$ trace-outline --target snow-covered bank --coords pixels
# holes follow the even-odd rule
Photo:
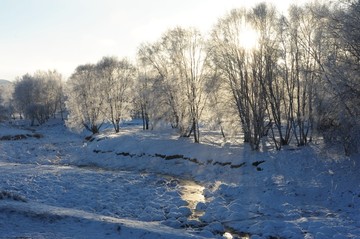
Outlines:
[[[32,203],[42,203],[46,205],[74,210],[78,210],[103,216],[140,221],[159,221],[161,225],[175,228],[176,236],[180,227],[193,226],[200,227],[200,234],[190,230],[180,230],[184,237],[194,237],[219,238],[229,228],[250,234],[252,238],[360,238],[360,191],[359,158],[339,158],[335,161],[324,156],[316,145],[299,149],[288,149],[278,152],[271,151],[259,153],[250,151],[246,146],[228,144],[221,147],[219,143],[195,144],[189,139],[179,138],[173,131],[143,131],[136,125],[130,125],[124,128],[117,135],[108,130],[86,142],[84,136],[71,133],[61,124],[55,123],[44,125],[34,130],[44,136],[40,138],[29,137],[25,139],[13,141],[1,141],[1,161],[6,162],[0,165],[2,180],[0,186],[2,190],[17,193]],[[187,218],[189,212],[181,195],[180,184],[171,184],[168,178],[154,175],[153,173],[171,175],[184,179],[194,179],[205,186],[204,194],[207,200],[198,204],[200,222],[196,223]],[[145,228],[143,232],[149,233],[149,238],[160,238],[152,231]],[[8,128],[7,134],[27,133]],[[2,214],[1,222],[10,215],[8,211]],[[64,165],[87,166],[91,169],[73,167]],[[170,236],[164,231],[163,238],[174,238]],[[2,229],[0,235],[7,231]],[[129,173],[123,170],[136,172]]]
[[[29,238],[120,238],[188,238],[200,238],[195,236],[188,234],[182,230],[177,230],[163,225],[158,222],[139,221],[101,215],[71,208],[65,208],[46,205],[42,203],[30,203],[5,200],[0,201],[0,211],[1,209],[0,220],[6,221],[6,229],[2,231],[2,238],[6,238],[17,237],[20,233]],[[34,227],[44,230],[34,233]]]

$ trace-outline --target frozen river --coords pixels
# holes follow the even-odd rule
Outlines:
[[[88,167],[82,168],[70,166],[0,163],[0,172],[1,178],[0,185],[1,191],[7,200],[20,201],[24,204],[31,202],[38,206],[42,205],[38,211],[52,211],[52,207],[64,209],[69,212],[66,216],[74,217],[74,211],[81,222],[88,214],[99,215],[104,217],[124,219],[145,222],[154,222],[177,229],[192,231],[191,227],[195,227],[197,223],[192,216],[197,202],[204,200],[202,193],[203,187],[191,181],[181,181],[166,176],[120,171],[111,171]],[[60,233],[60,237],[72,236],[69,228],[62,230],[58,227],[52,228],[45,224],[59,224],[59,220],[48,216],[36,216],[36,212],[29,213],[29,209],[22,209],[22,214],[31,219],[26,226],[23,220],[7,220],[3,218],[12,216],[2,214],[1,227],[0,233],[10,236],[39,235],[53,233],[53,236]],[[112,232],[109,228],[109,235],[116,232],[118,229],[115,225]]]
[[[201,238],[196,231],[200,223],[196,217],[202,214],[194,211],[197,203],[204,202],[203,187],[192,181],[179,179],[165,175],[153,174],[130,169],[123,171],[119,167],[115,170],[111,167],[104,168],[94,167],[88,161],[89,157],[95,157],[99,160],[103,160],[102,156],[87,150],[83,143],[83,136],[71,133],[64,129],[61,124],[55,123],[37,131],[39,137],[33,137],[35,130],[24,127],[14,127],[2,128],[1,134],[13,137],[20,135],[19,140],[0,140],[0,238],[104,238],[136,238]],[[86,163],[83,167],[76,163],[79,159]]]
[[[135,127],[123,128],[121,134],[106,132],[87,141],[82,134],[75,134],[68,131],[61,122],[54,122],[32,129],[22,126],[0,125],[0,238],[149,238],[347,238],[358,239],[360,234],[360,219],[358,211],[360,203],[359,174],[358,160],[334,161],[320,157],[320,150],[316,146],[295,150],[255,153],[244,147],[220,147],[204,144],[194,144],[167,131],[162,132],[144,131]],[[197,179],[205,188],[194,181],[185,179]]]

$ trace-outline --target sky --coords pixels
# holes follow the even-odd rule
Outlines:
[[[137,49],[142,42],[152,42],[160,38],[162,33],[174,26],[195,27],[204,32],[208,32],[218,19],[226,14],[232,9],[244,6],[250,7],[262,0],[176,0],[50,0],[0,0],[0,79],[13,80],[27,73],[33,74],[36,70],[56,70],[62,74],[65,79],[70,76],[78,65],[97,62],[104,56],[116,56],[120,58],[126,57],[130,59],[135,59]],[[264,0],[276,5],[279,10],[284,11],[290,3],[299,3],[307,0]]]

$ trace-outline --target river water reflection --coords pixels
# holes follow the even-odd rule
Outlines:
[[[200,221],[200,217],[204,215],[205,211],[201,210],[197,210],[197,204],[200,203],[206,203],[206,199],[204,195],[204,191],[205,187],[199,184],[194,181],[188,180],[182,180],[184,181],[180,181],[180,190],[182,199],[186,201],[188,203],[188,207],[190,208],[192,213],[190,217],[189,216],[189,220],[195,220]],[[238,233],[234,231],[230,228],[226,228],[226,225],[225,227],[225,231],[223,235],[222,234],[223,238],[228,239],[249,239],[250,237],[248,234],[244,233]],[[205,226],[207,225],[202,225]]]
[[[202,211],[196,210],[196,207],[198,203],[205,203],[205,197],[203,193],[205,187],[200,185],[193,181],[187,180],[182,180],[184,181],[180,181],[180,190],[182,199],[186,201],[192,213],[192,215],[188,218],[194,220],[199,220],[199,218],[205,213]]]

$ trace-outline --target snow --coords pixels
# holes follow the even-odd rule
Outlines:
[[[71,133],[60,120],[52,120],[44,125],[30,128],[26,121],[0,125],[0,181],[0,238],[14,238],[18,237],[39,238],[241,238],[360,238],[360,191],[359,156],[347,157],[327,152],[321,141],[299,149],[289,147],[279,151],[252,152],[246,145],[228,142],[224,145],[213,130],[202,134],[203,144],[194,144],[189,138],[179,138],[174,130],[141,131],[141,126],[135,123],[123,125],[121,132],[116,134],[109,128],[89,140],[85,140],[86,134]],[[27,137],[15,140],[5,136],[23,135]]]

